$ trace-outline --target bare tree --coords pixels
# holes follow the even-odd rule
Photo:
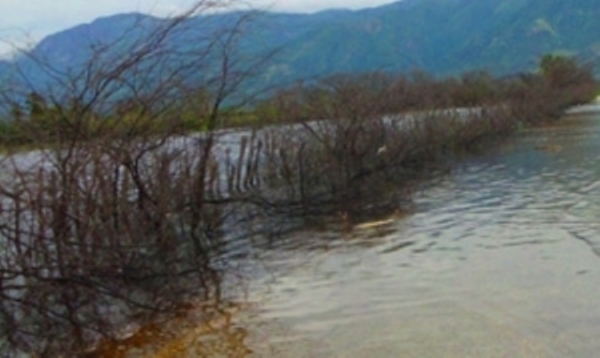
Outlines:
[[[241,93],[242,86],[269,57],[241,52],[238,44],[254,14],[250,12],[222,15],[200,16],[231,8],[232,2],[200,1],[186,12],[163,20],[140,16],[126,32],[107,43],[91,43],[86,58],[66,68],[34,52],[26,52],[27,59],[14,69],[17,75],[3,89],[1,96],[7,115],[11,115],[23,143],[41,145],[42,149],[27,153],[10,152],[1,158],[2,174],[0,192],[0,330],[3,336],[0,352],[9,355],[20,353],[53,356],[82,352],[102,338],[118,338],[120,328],[132,323],[140,324],[168,314],[189,297],[219,298],[219,273],[213,269],[214,254],[221,244],[220,228],[232,215],[231,195],[224,195],[221,189],[224,178],[234,176],[219,166],[218,134],[223,106],[243,105],[250,98]],[[182,136],[190,124],[206,131],[198,135]]]
[[[554,63],[546,59],[543,63],[547,68],[544,73],[506,79],[495,79],[485,72],[469,72],[458,78],[439,80],[419,71],[413,72],[411,78],[382,73],[337,75],[317,81],[306,82],[278,92],[274,97],[259,106],[259,112],[295,125],[265,129],[264,168],[260,174],[263,182],[271,186],[272,196],[258,195],[256,202],[276,212],[296,216],[336,214],[351,220],[379,212],[381,208],[389,213],[408,201],[414,183],[425,177],[445,172],[464,155],[470,155],[491,147],[521,126],[532,125],[557,117],[566,106],[587,101],[593,97],[595,84],[589,70],[577,68],[575,64]],[[556,86],[552,79],[560,76],[569,78],[568,86]]]
[[[46,356],[81,353],[102,338],[118,339],[121,327],[167,317],[185,300],[197,296],[208,300],[221,298],[220,273],[214,268],[216,254],[225,244],[226,227],[237,228],[238,221],[255,219],[254,213],[295,217],[341,214],[349,216],[370,215],[369,208],[397,209],[416,179],[444,170],[454,158],[495,135],[508,133],[534,112],[525,110],[529,100],[536,100],[536,111],[552,110],[540,98],[556,98],[558,93],[537,75],[513,81],[494,93],[492,80],[482,74],[472,74],[455,81],[440,82],[418,71],[410,79],[378,73],[355,76],[335,76],[278,93],[274,107],[273,120],[293,124],[232,133],[233,145],[222,142],[223,109],[246,105],[255,97],[245,92],[244,82],[256,75],[271,55],[251,53],[240,41],[255,13],[242,12],[225,15],[197,16],[230,7],[231,3],[204,0],[180,15],[163,20],[140,16],[123,35],[106,42],[91,43],[86,57],[67,68],[31,51],[0,94],[3,113],[12,117],[17,143],[42,146],[40,150],[23,153],[9,152],[0,159],[0,329],[5,339],[0,347],[1,354],[25,353]],[[475,108],[447,109],[460,102]]]

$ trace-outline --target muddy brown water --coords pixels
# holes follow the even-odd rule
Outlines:
[[[600,173],[600,106],[589,106],[567,116],[560,122],[520,132],[495,152],[470,160],[463,167],[416,194],[414,212],[382,219],[379,223],[362,225],[344,234],[336,227],[294,233],[271,249],[255,253],[253,268],[262,272],[244,283],[244,303],[231,305],[208,321],[169,325],[169,340],[153,353],[146,350],[142,356],[177,357],[211,356],[286,357],[596,357],[600,355]],[[133,349],[123,356],[140,356],[140,350]]]

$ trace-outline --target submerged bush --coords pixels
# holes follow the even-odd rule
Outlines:
[[[578,72],[572,81],[563,73],[564,63],[546,59],[543,73],[498,80],[484,73],[469,73],[458,79],[437,80],[419,71],[408,77],[380,73],[340,75],[286,89],[253,107],[231,105],[231,96],[264,59],[240,61],[235,50],[245,17],[205,37],[198,48],[177,50],[166,46],[168,36],[180,36],[189,18],[201,10],[211,11],[221,3],[201,2],[189,12],[172,19],[134,44],[112,44],[98,47],[90,62],[64,79],[65,86],[46,93],[17,86],[1,94],[11,113],[14,125],[0,124],[0,139],[4,145],[45,144],[44,150],[27,153],[8,153],[0,161],[0,330],[5,338],[0,345],[0,355],[28,354],[42,356],[76,355],[102,339],[119,340],[123,327],[170,316],[185,299],[220,299],[220,273],[215,262],[230,233],[246,235],[241,224],[259,218],[272,224],[278,219],[342,214],[353,219],[396,209],[409,200],[416,181],[448,169],[454,161],[485,146],[493,138],[505,136],[522,124],[533,124],[557,116],[566,106],[586,101],[593,95],[593,79]],[[230,133],[217,132],[224,125],[251,123],[276,125]],[[113,45],[129,45],[131,50],[123,59],[109,52]],[[162,66],[166,60],[182,65],[180,69]],[[188,130],[202,130],[203,134],[182,136]],[[164,81],[155,81],[156,70]]]

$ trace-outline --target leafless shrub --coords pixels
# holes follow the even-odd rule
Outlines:
[[[0,328],[5,338],[1,354],[23,353],[50,356],[80,353],[100,338],[119,339],[119,329],[133,322],[140,324],[175,311],[182,301],[191,297],[220,298],[220,274],[214,270],[214,253],[225,243],[224,230],[236,227],[241,213],[280,214],[287,217],[330,215],[370,215],[369,210],[397,208],[408,195],[416,179],[444,170],[457,155],[473,150],[492,136],[503,135],[515,129],[519,123],[536,123],[536,116],[548,117],[567,102],[560,101],[564,89],[537,75],[512,80],[493,91],[496,82],[478,72],[456,80],[438,81],[418,71],[410,79],[378,73],[353,76],[337,76],[279,93],[257,113],[270,113],[269,120],[289,124],[227,134],[236,143],[226,144],[220,131],[222,108],[227,100],[246,105],[249,97],[239,94],[240,85],[264,63],[265,57],[251,58],[239,51],[238,41],[251,14],[231,17],[231,22],[206,32],[188,22],[195,15],[230,3],[201,1],[188,12],[159,24],[139,20],[128,33],[110,43],[93,45],[88,59],[71,68],[63,68],[33,54],[29,63],[47,76],[47,88],[28,80],[28,68],[16,69],[18,77],[0,98],[19,126],[19,143],[44,144],[42,150],[26,153],[10,153],[1,159],[0,216]],[[199,46],[172,47],[172,38],[189,40]],[[203,129],[201,134],[184,136],[189,129]]]
[[[43,149],[26,153],[10,152],[2,158],[2,185],[0,191],[0,330],[4,338],[0,351],[8,355],[22,353],[43,356],[71,355],[89,348],[92,343],[103,338],[118,339],[122,328],[130,324],[140,324],[173,312],[180,303],[190,297],[210,299],[220,298],[220,276],[211,263],[221,242],[223,224],[231,217],[240,184],[248,179],[240,174],[243,166],[249,174],[254,169],[244,146],[234,146],[232,150],[240,159],[227,168],[223,166],[216,150],[221,109],[226,100],[246,101],[235,91],[267,58],[241,58],[236,46],[252,14],[229,17],[231,21],[218,27],[198,27],[198,14],[231,5],[227,2],[201,1],[185,13],[157,23],[141,20],[132,26],[130,32],[108,44],[95,44],[90,50],[90,58],[71,68],[64,68],[31,54],[29,63],[47,76],[48,88],[30,81],[27,69],[16,69],[17,77],[2,95],[3,104],[10,108],[28,142],[42,145]],[[200,121],[207,134],[182,139],[185,119]],[[194,40],[197,45],[181,48],[172,45],[174,38]],[[223,187],[222,182],[235,182],[235,187]]]
[[[334,76],[315,83],[299,84],[274,96],[272,102],[266,101],[259,108],[262,113],[278,116],[295,125],[266,129],[263,182],[269,184],[272,196],[258,200],[264,206],[276,209],[290,215],[315,215],[340,212],[353,216],[364,215],[366,207],[381,205],[392,209],[405,199],[415,178],[445,170],[462,155],[478,151],[503,138],[521,126],[540,123],[556,116],[568,105],[589,100],[594,88],[593,77],[582,75],[567,87],[553,86],[547,75],[533,75],[497,80],[484,72],[470,72],[457,79],[436,80],[425,73],[417,71],[410,78],[380,73]],[[568,67],[579,75],[579,69]]]

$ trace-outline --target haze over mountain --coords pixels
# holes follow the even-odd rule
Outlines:
[[[597,61],[600,51],[600,0],[405,0],[379,7],[354,11],[346,10],[332,10],[309,14],[263,13],[255,19],[243,46],[255,49],[281,49],[264,72],[266,81],[303,78],[326,75],[338,72],[358,72],[375,70],[408,71],[418,68],[436,75],[451,75],[470,70],[486,70],[499,75],[534,69],[541,55],[548,53],[558,53],[576,56],[583,61]],[[67,67],[89,56],[90,45],[116,39],[141,20],[146,24],[161,23],[161,19],[139,14],[131,13],[102,18],[46,37],[31,51],[36,55],[54,64]],[[210,16],[214,24],[242,15],[237,12]],[[10,64],[5,61],[0,64],[0,72]]]

